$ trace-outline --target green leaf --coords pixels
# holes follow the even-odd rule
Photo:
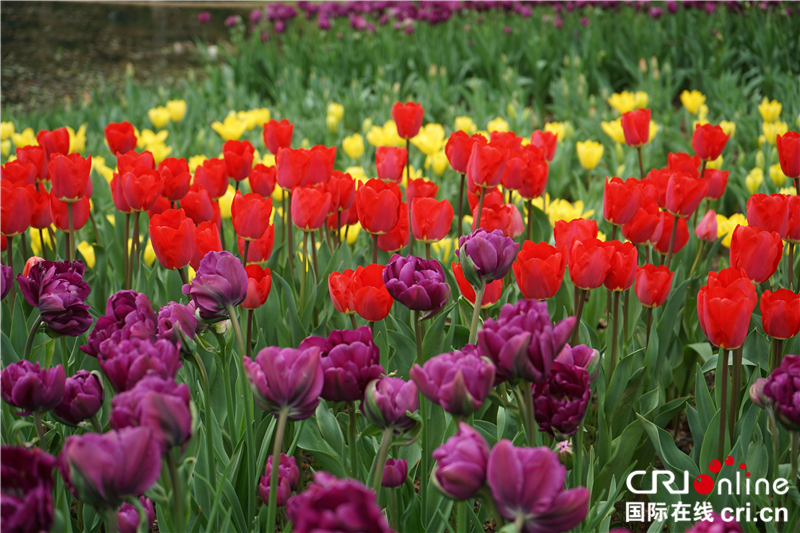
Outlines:
[[[278,273],[272,272],[272,279],[277,280],[286,305],[286,314],[289,323],[293,346],[298,346],[307,336],[306,331],[302,324],[298,315],[293,292],[286,281]]]
[[[454,304],[452,304],[440,312],[426,332],[423,342],[422,350],[423,362],[428,360],[433,357],[442,353],[442,347],[444,339],[444,325],[449,312]]]
[[[322,469],[327,471],[338,477],[347,477],[347,473],[339,456],[339,452],[332,447],[322,436],[318,427],[316,424],[306,424],[303,429],[298,442],[298,446],[312,454],[319,463]]]
[[[686,455],[678,449],[671,434],[641,416],[637,414],[638,419],[643,426],[661,461],[668,468],[677,476],[682,476],[684,471],[688,471],[691,477],[696,477],[700,473],[695,463]]]

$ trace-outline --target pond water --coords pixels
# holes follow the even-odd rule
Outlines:
[[[136,2],[123,4],[112,2],[2,2],[0,9],[0,31],[2,46],[2,69],[0,78],[3,108],[21,112],[72,103],[78,104],[85,93],[103,90],[115,91],[121,86],[128,64],[134,66],[137,80],[162,84],[168,84],[191,68],[199,65],[194,44],[197,38],[211,43],[228,36],[224,21],[231,14],[245,15],[263,4],[243,2]],[[200,24],[196,15],[206,10],[212,14],[209,24]]]

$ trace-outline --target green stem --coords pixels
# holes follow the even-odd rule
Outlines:
[[[499,531],[505,524],[505,520],[499,512],[495,501],[488,487],[484,487],[478,492],[483,505],[489,506],[490,514],[494,519],[495,525],[495,531]]]
[[[394,531],[399,531],[399,524],[398,511],[396,497],[396,489],[392,488],[391,491],[391,500],[390,504],[391,506],[392,522],[392,526]]]
[[[204,416],[206,443],[206,449],[208,465],[209,482],[213,485],[216,480],[215,455],[213,446],[211,398],[210,389],[207,372],[204,364],[199,355],[193,353],[188,358],[195,366],[199,374],[204,397]],[[230,391],[230,387],[226,385],[226,390]]]
[[[428,440],[429,432],[427,414],[427,398],[419,391],[420,406],[419,411],[422,419],[421,438],[422,447],[420,465],[421,470],[420,477],[420,490],[422,505],[421,505],[423,520],[427,520],[427,491],[430,456],[431,451]],[[422,349],[423,340],[422,325],[420,319],[420,311],[414,311],[414,324],[416,351],[416,361],[421,367],[424,363],[424,355]]]
[[[623,313],[623,318],[622,322],[623,326],[623,330],[622,347],[624,352],[625,344],[628,339],[629,327],[628,323],[630,302],[630,295],[631,289],[629,288],[624,290],[624,297],[622,305]]]
[[[797,486],[798,464],[798,459],[800,456],[800,432],[794,430],[791,434],[792,441],[790,453],[791,457],[790,478],[792,485]]]
[[[66,336],[61,336],[60,343],[61,341],[61,348],[64,368],[66,377],[71,377],[71,370],[69,361],[70,355],[67,349]]]
[[[788,275],[788,287],[790,290],[794,290],[794,253],[795,245],[792,243],[788,243],[788,253],[787,257]],[[796,181],[800,182],[800,180]]]
[[[41,229],[42,228],[38,229],[39,236],[43,257],[45,260],[49,260],[48,259],[47,247],[45,243],[43,230]],[[32,241],[33,243],[33,238]]]
[[[316,279],[319,277],[318,266],[317,256],[317,252],[315,238],[315,233],[310,231],[311,245],[311,254],[313,262],[313,266]]]
[[[90,418],[90,420],[91,424],[95,432],[103,434],[103,429],[96,414]]]
[[[253,309],[247,309],[247,319],[246,326],[247,330],[246,335],[246,354],[249,358],[252,353],[252,331],[254,311]]]
[[[73,207],[72,202],[67,202],[68,227],[70,238],[70,255],[69,260],[72,261],[76,260],[76,250],[73,214]]]
[[[173,523],[176,532],[181,532],[186,531],[185,524],[184,499],[183,498],[182,484],[177,466],[177,462],[175,458],[174,450],[168,450],[165,456],[172,487],[173,495]]]
[[[125,213],[125,224],[124,235],[123,250],[124,272],[124,289],[130,289],[130,252],[128,244],[130,229],[130,220],[131,216],[130,213]]]
[[[131,286],[133,283],[133,276],[135,270],[138,274],[139,264],[139,255],[138,253],[139,249],[138,245],[139,239],[139,222],[141,211],[136,211],[133,218],[133,222],[134,226],[133,231],[133,235],[131,249],[132,254],[130,260],[130,266]],[[135,262],[135,268],[133,267]]]
[[[391,426],[384,429],[383,432],[379,451],[376,464],[376,469],[374,475],[372,486],[374,492],[378,494],[380,490],[383,474],[389,451],[392,441],[394,428]]]
[[[642,153],[641,146],[637,147],[638,153],[638,157],[640,172],[640,179],[644,179],[644,175],[642,157]]]
[[[673,254],[678,223],[678,216],[676,215],[673,219],[672,229],[671,231],[670,242],[667,255],[664,264],[669,270]]]
[[[31,328],[28,334],[24,350],[24,354],[23,358],[30,361],[32,349],[34,339],[42,322],[42,318],[40,314],[36,319]]]
[[[378,239],[379,235],[377,234],[372,234],[372,262],[373,264],[377,264],[378,258]]]
[[[358,328],[355,316],[355,314],[351,313],[349,316],[351,321],[352,329],[354,330]]]
[[[703,251],[705,245],[705,241],[704,240],[700,240],[700,245],[696,256],[690,271],[688,278],[691,279],[696,268],[698,264]]]
[[[33,411],[34,423],[35,428],[37,435],[39,439],[39,445],[41,449],[47,451],[46,441],[45,436],[44,428],[41,419],[41,415],[38,409]]]
[[[779,432],[775,417],[771,407],[767,407],[768,423],[768,429],[772,436],[773,448],[772,481],[774,482],[778,478],[779,474],[780,452],[780,443]]]
[[[725,449],[728,399],[727,393],[728,385],[727,381],[728,367],[728,356],[724,348],[720,348],[719,354],[718,358],[721,359],[721,370],[722,374],[721,383],[719,429],[718,457],[722,457]],[[720,362],[718,359],[718,367]]]
[[[426,241],[425,246],[426,260],[431,260],[431,244],[427,242]]]
[[[577,300],[576,321],[570,340],[570,345],[575,346],[579,342],[579,338],[581,321],[582,312],[584,307],[585,297],[583,290],[575,286],[573,290],[577,291]]]
[[[457,533],[467,533],[467,505],[470,503],[467,501],[460,501],[457,505]]]
[[[288,208],[284,210],[284,214],[285,218],[284,223],[287,229],[288,254],[289,258],[290,272],[294,273],[293,267],[294,263],[293,238],[293,221],[291,215],[291,193],[285,190],[283,194],[288,194]]]
[[[457,237],[459,241],[463,233],[463,200],[465,184],[465,174],[461,173],[460,176],[461,176],[460,183],[458,200]]]
[[[532,199],[527,199],[527,220],[525,238],[526,241],[531,239],[532,231],[533,215],[532,210],[533,206]]]
[[[283,407],[279,414],[275,437],[275,441],[273,446],[272,463],[270,478],[270,491],[268,503],[267,528],[265,531],[276,531],[275,524],[277,509],[277,493],[279,472],[280,458],[288,414],[288,407]]]
[[[614,291],[613,308],[613,323],[611,341],[611,356],[609,376],[609,381],[613,375],[616,364],[618,346],[619,320],[619,311],[620,291]]]
[[[351,472],[352,477],[357,480],[360,480],[360,470],[358,461],[357,444],[357,414],[355,405],[353,401],[346,402],[349,416],[348,429],[348,444],[350,460]]]
[[[734,432],[736,420],[738,416],[739,398],[739,394],[741,386],[741,379],[742,361],[743,347],[739,347],[733,351],[733,362],[731,380],[731,409],[729,412],[729,431],[732,444],[734,441]]]
[[[536,438],[536,428],[535,413],[533,404],[532,387],[530,383],[523,381],[519,386],[524,404],[525,417],[526,434],[529,447],[534,447],[537,445]]]
[[[573,437],[573,445],[574,461],[573,465],[574,469],[573,482],[573,487],[578,487],[583,485],[582,475],[583,443],[583,431],[584,427],[582,421],[577,431]]]
[[[305,300],[306,284],[306,280],[308,269],[308,250],[307,246],[308,240],[308,232],[303,232],[303,268],[300,279],[301,283],[300,290],[299,302],[299,306],[301,310],[301,315]]]
[[[232,390],[234,386],[231,382],[230,369],[231,362],[227,357],[227,345],[223,336],[219,334],[215,334],[220,348],[219,357],[220,366],[222,367],[225,395],[227,412],[227,423],[230,440],[232,444],[236,442],[237,438],[237,433],[235,430],[235,405],[233,401],[233,394]]]
[[[485,290],[486,284],[485,280],[481,280],[481,286],[477,292],[470,326],[469,344],[476,344],[477,340],[479,319],[481,304]]]
[[[104,514],[105,520],[105,533],[118,533],[118,511],[115,507],[105,510]]]
[[[649,346],[649,340],[651,331],[652,323],[652,318],[653,308],[648,307],[646,318],[646,337],[645,352]]]
[[[480,226],[482,211],[483,206],[485,197],[485,188],[481,187],[480,189],[478,209],[476,219],[474,225],[476,229]]]

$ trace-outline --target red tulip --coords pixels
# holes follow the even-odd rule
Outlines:
[[[383,281],[383,275],[384,265],[370,264],[366,268],[359,266],[354,274],[353,289],[353,301],[356,312],[367,321],[376,322],[384,319],[389,313],[392,307],[393,299],[386,288]]]
[[[666,168],[664,169],[653,169],[649,171],[646,177],[640,182],[644,196],[648,196],[655,199],[660,209],[666,209],[666,197],[668,184],[671,177],[676,171]]]
[[[432,181],[422,178],[417,179],[409,178],[405,194],[405,200],[407,204],[412,204],[414,199],[419,198],[435,198],[438,192],[438,186]]]
[[[705,286],[698,291],[697,302],[698,320],[702,329],[711,342],[722,349],[730,350],[740,347],[744,342],[748,332],[751,315],[755,305],[742,290],[734,288],[713,288]]]
[[[218,226],[211,222],[206,221],[196,225],[195,236],[195,248],[193,256],[190,263],[192,268],[197,271],[202,260],[208,252],[213,251],[218,252],[222,250]]]
[[[558,138],[554,133],[540,130],[536,130],[532,133],[531,140],[531,144],[542,150],[544,155],[544,159],[548,162],[550,162],[554,159],[557,147]]]
[[[656,202],[652,197],[644,196],[641,206],[630,222],[620,227],[624,237],[635,244],[652,244],[658,242],[662,235],[663,229],[663,222],[660,211]]]
[[[35,200],[34,195],[36,191],[32,185],[28,185],[21,183],[15,183],[8,180],[0,180],[2,202],[0,202],[2,235],[12,237],[18,235],[26,231],[30,224],[35,207]]]
[[[744,292],[752,303],[754,309],[758,302],[757,295],[754,286],[743,269],[729,267],[718,272],[710,271],[707,280],[707,286],[710,288],[735,288]]]
[[[404,104],[400,102],[396,102],[393,106],[391,112],[392,117],[396,124],[398,135],[404,139],[410,139],[416,136],[421,128],[424,110],[419,103],[407,102]]]
[[[709,210],[699,223],[695,229],[695,235],[700,239],[709,242],[714,242],[717,240],[718,232],[718,227],[716,219],[716,212],[713,210]]]
[[[370,233],[379,235],[389,232],[397,225],[400,215],[401,192],[395,183],[387,183],[379,179],[372,179],[357,188],[355,204],[358,212],[358,218],[364,230]]]
[[[771,195],[761,194],[754,194],[748,199],[746,204],[747,210],[747,221],[750,226],[756,226],[766,231],[778,233],[782,238],[786,238],[789,218],[789,200],[790,196],[776,193]]]
[[[291,190],[296,186],[305,186],[311,160],[311,154],[309,150],[301,149],[281,148],[276,157],[276,178],[279,185],[284,189]]]
[[[604,188],[603,210],[605,219],[616,225],[622,225],[631,221],[638,211],[641,205],[643,196],[639,180],[633,178],[629,178],[624,181],[620,178],[614,177],[609,180],[607,177]]]
[[[60,200],[53,195],[51,190],[50,197],[50,212],[53,222],[58,229],[65,232],[69,231],[69,227],[68,208],[67,203]],[[88,196],[85,196],[78,201],[72,203],[73,221],[73,230],[78,231],[85,225],[89,218],[91,205]]]
[[[670,178],[667,185],[666,200],[666,208],[669,212],[678,216],[686,217],[691,215],[697,208],[708,192],[708,184],[705,179],[695,178],[683,173],[675,172]]]
[[[769,290],[765,290],[761,297],[760,308],[763,328],[766,334],[777,339],[789,339],[800,333],[800,295],[786,289],[779,289],[773,293]]]
[[[346,269],[341,273],[333,271],[328,277],[328,287],[332,302],[336,311],[342,313],[350,315],[355,313],[354,296],[355,272],[350,269]]]
[[[118,171],[121,175],[139,166],[143,166],[149,169],[155,169],[155,163],[153,155],[150,151],[144,151],[141,154],[131,150],[124,154],[117,153],[117,163]]]
[[[666,266],[657,266],[648,263],[636,270],[634,289],[638,298],[644,307],[654,308],[662,306],[668,298],[674,273],[669,271]]]
[[[259,163],[252,168],[249,177],[249,183],[252,191],[265,197],[269,197],[273,194],[276,185],[277,167],[273,166],[268,167]]]
[[[133,125],[126,121],[119,123],[109,123],[104,130],[105,136],[110,152],[115,155],[118,153],[124,154],[134,149],[137,144],[137,139]]]
[[[633,147],[641,147],[649,142],[651,115],[651,110],[649,109],[638,109],[624,113],[621,118],[621,125],[624,134],[626,145]]]
[[[793,244],[797,244],[800,243],[800,196],[794,195],[790,196],[788,201],[789,207],[789,216],[787,226],[786,241]]]
[[[491,189],[487,189],[484,195],[484,200],[483,207],[486,208],[494,206],[500,206],[504,205],[505,199],[502,192],[499,188],[496,187]],[[467,195],[468,203],[470,208],[470,212],[474,212],[479,204],[479,194],[473,194],[468,188]]]
[[[57,199],[67,202],[79,201],[87,192],[91,169],[91,155],[84,159],[80,154],[74,153],[67,156],[59,154],[54,156],[48,165],[48,174],[53,185],[51,191]]]
[[[693,177],[700,177],[699,171],[698,169],[701,163],[701,160],[699,156],[690,156],[689,154],[681,152],[677,153],[670,153],[668,155],[668,169],[678,172],[683,172],[689,174]],[[711,169],[706,169],[706,174],[709,170]]]
[[[574,285],[582,289],[594,289],[600,287],[603,283],[611,266],[611,251],[600,241],[595,238],[581,240],[577,239],[573,241],[569,250],[569,273]]]
[[[307,174],[303,184],[314,185],[328,181],[332,175],[337,147],[327,147],[320,145],[316,145],[309,150],[310,156]]]
[[[171,208],[171,202],[167,198],[163,196],[158,196],[154,204],[147,210],[148,217],[152,218],[155,214],[160,214]]]
[[[122,188],[125,199],[130,208],[134,211],[147,211],[153,206],[163,190],[165,180],[160,172],[144,167],[136,167],[136,168],[120,176],[122,183]]]
[[[415,238],[419,241],[425,243],[437,242],[445,238],[447,234],[450,230],[454,215],[454,211],[452,206],[448,200],[444,200],[438,201],[432,198],[417,198],[412,202],[411,209],[411,228]]]
[[[309,187],[297,187],[292,191],[291,206],[292,221],[298,228],[305,232],[315,231],[320,228],[325,221],[330,209],[331,195],[317,188]]]
[[[47,165],[45,157],[45,152],[43,148],[39,146],[30,145],[23,147],[16,147],[16,155],[19,161],[28,162],[32,164],[36,167],[37,177],[38,180],[43,180],[48,179],[47,169]]]
[[[263,125],[263,137],[264,143],[267,148],[272,154],[277,156],[278,152],[281,148],[290,148],[293,132],[294,125],[286,119],[279,121],[273,119]]]
[[[744,269],[750,279],[757,284],[764,283],[775,273],[782,257],[783,251],[783,241],[778,233],[764,230],[754,226],[737,226],[733,233],[730,250],[730,267]]]
[[[125,199],[123,188],[123,182],[121,177],[118,173],[114,173],[111,181],[109,184],[112,196],[112,200],[116,209],[123,213],[128,214],[132,213],[133,211],[130,207]]]
[[[708,185],[708,191],[705,198],[716,200],[720,199],[724,193],[727,185],[729,175],[729,171],[722,171],[714,169],[707,169],[705,171],[704,178]]]
[[[505,236],[514,238],[513,233],[520,234],[524,229],[524,225],[520,229],[521,215],[519,220],[515,220],[516,207],[512,204],[494,204],[489,206],[484,206],[481,213],[480,226],[477,226],[477,215],[478,207],[474,209],[472,214],[473,218],[472,227],[473,231],[479,227],[489,232],[500,229]]]
[[[661,237],[654,246],[655,250],[664,255],[668,254],[673,224],[675,224],[676,217],[668,212],[664,211],[660,214],[661,218],[662,230]],[[675,239],[673,247],[673,255],[678,253],[687,244],[689,237],[688,226],[684,217],[677,217],[677,227]]]
[[[634,284],[638,263],[638,252],[634,244],[627,242],[623,243],[619,241],[609,241],[604,244],[609,254],[610,264],[609,270],[603,283],[608,290],[615,291],[623,291],[629,288]]]
[[[784,174],[788,177],[796,179],[800,178],[800,133],[791,131],[783,135],[777,135],[776,140],[777,147],[781,168]]]
[[[17,159],[6,163],[5,163],[0,171],[3,180],[7,180],[11,182],[34,185],[38,176],[38,170],[35,164]]]
[[[191,219],[187,218],[183,209],[168,209],[161,214],[154,215],[149,221],[149,232],[150,240],[157,258],[163,267],[170,270],[183,268],[190,263],[195,251],[195,224]]]
[[[405,148],[380,146],[376,148],[376,169],[379,178],[388,181],[393,181],[399,184],[402,180],[403,172],[406,166],[408,156],[408,152]]]
[[[528,163],[527,173],[523,177],[523,181],[518,191],[521,196],[526,199],[533,199],[543,195],[547,184],[549,170],[549,166],[547,162],[542,160],[537,160],[531,159]]]
[[[341,219],[339,222],[337,215],[332,215],[328,217],[328,227],[332,230],[336,230],[339,223],[340,223],[341,227],[352,225],[359,222],[357,210],[355,205],[341,212]]]
[[[530,156],[526,153],[519,149],[515,150],[509,149],[509,157],[501,182],[504,189],[509,190],[518,190],[521,186],[528,172],[528,161]],[[538,148],[529,145],[533,149],[538,151]]]
[[[569,258],[569,251],[573,242],[576,238],[580,240],[595,238],[598,236],[598,229],[596,221],[589,219],[578,218],[567,222],[560,220],[555,222],[554,233],[555,246],[568,262]]]
[[[473,147],[467,166],[467,176],[472,181],[475,186],[483,188],[493,188],[500,184],[503,175],[507,164],[508,156],[508,151],[500,147],[492,146],[491,144],[483,145],[477,142]]]
[[[208,190],[203,186],[199,184],[192,184],[187,193],[181,200],[181,206],[189,217],[198,225],[203,222],[211,221],[214,217],[214,203]]]
[[[408,245],[410,239],[409,218],[407,204],[401,201],[398,221],[394,228],[386,233],[379,235],[377,243],[378,248],[389,253],[393,253],[398,251]]]
[[[45,157],[46,161],[50,162],[53,154],[60,154],[66,156],[69,152],[69,134],[65,126],[51,131],[42,129],[38,132],[36,137],[39,144],[45,151]]]
[[[471,136],[460,130],[452,133],[445,146],[445,153],[452,168],[457,172],[462,174],[466,174],[468,161],[475,143],[487,144],[486,138],[479,134]]]
[[[543,300],[551,298],[558,292],[563,280],[566,264],[566,256],[556,248],[545,242],[537,243],[525,241],[512,267],[516,281],[524,298],[528,299]]]
[[[719,125],[704,124],[702,125],[698,124],[695,128],[692,139],[692,146],[696,155],[705,161],[709,161],[717,159],[723,151],[729,138]]]
[[[242,181],[248,177],[252,168],[255,149],[249,141],[228,140],[223,145],[223,155],[227,177],[234,179],[236,181]]]
[[[265,198],[256,193],[248,193],[243,195],[238,190],[233,199],[231,207],[232,219],[232,223],[236,234],[246,240],[254,240],[259,238],[263,235],[270,223],[270,218],[273,206],[272,202],[272,198]]]
[[[273,250],[275,233],[274,229],[274,225],[269,225],[260,239],[249,241],[247,257],[247,263],[262,263],[268,260],[271,256]],[[244,248],[245,240],[240,237],[236,239],[240,256],[244,256]]]
[[[503,279],[497,279],[486,284],[483,296],[481,302],[481,309],[485,309],[495,304],[501,298],[503,287]],[[453,272],[455,278],[460,292],[474,307],[476,296],[475,290],[466,279],[459,263],[451,263]]]
[[[157,170],[161,173],[165,181],[163,195],[172,202],[180,201],[187,193],[190,186],[191,177],[188,164],[184,158],[180,158],[168,157],[158,164]]]
[[[30,226],[37,229],[45,229],[52,224],[52,218],[50,212],[50,194],[43,188],[39,191],[33,190],[32,193],[34,201],[34,207],[31,218]]]
[[[248,281],[247,291],[245,299],[241,304],[242,307],[249,310],[253,310],[263,306],[268,297],[271,287],[271,273],[269,268],[264,268],[255,264],[251,264],[244,267],[247,273]]]
[[[355,181],[350,174],[334,170],[329,180],[326,185],[326,191],[330,192],[332,197],[331,208],[332,212],[348,210],[354,203],[356,194]]]
[[[216,200],[225,195],[229,184],[224,160],[216,158],[213,158],[204,160],[202,164],[195,169],[194,179],[192,183],[204,186],[210,194],[212,199]]]

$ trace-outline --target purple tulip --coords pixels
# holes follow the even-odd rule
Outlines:
[[[228,17],[227,17],[225,21],[225,25],[230,28],[236,25],[241,22],[241,18],[237,15],[232,15]]]
[[[84,370],[78,370],[74,376],[66,378],[63,397],[60,402],[54,409],[54,414],[65,422],[75,425],[94,416],[101,409],[104,399],[104,387],[99,373],[95,373]]]
[[[450,294],[450,288],[445,281],[444,271],[438,260],[426,260],[410,255],[406,257],[394,254],[383,272],[383,281],[388,291],[393,298],[411,310],[418,311],[438,311],[446,304]]]
[[[496,384],[508,380],[516,381],[520,379],[533,383],[545,381],[554,360],[564,346],[571,333],[575,323],[575,317],[569,317],[553,326],[546,303],[526,300],[522,300],[514,304],[504,304],[497,320],[491,319],[486,320],[483,329],[478,332],[478,343],[481,354],[489,357],[496,366]]]
[[[119,533],[137,533],[140,518],[138,510],[136,506],[127,502],[123,503],[118,513],[118,529]],[[139,501],[146,513],[147,518],[146,531],[150,531],[155,521],[156,517],[154,505],[150,499],[144,496],[140,496]]]
[[[777,418],[789,431],[800,431],[800,355],[786,355],[780,366],[772,372],[763,388],[763,394],[773,400],[773,407]]]
[[[326,17],[321,16],[318,20],[318,28],[323,31],[328,30],[330,29],[332,25],[329,19]]]
[[[188,341],[193,340],[197,329],[197,321],[193,309],[185,305],[175,302],[170,302],[169,304],[161,308],[158,314],[157,322],[158,338],[165,339],[173,343],[181,342],[183,345]]]
[[[584,486],[568,490],[563,490],[566,473],[566,468],[560,464],[557,454],[546,447],[530,448],[515,448],[509,440],[503,439],[496,444],[492,450],[488,463],[487,476],[489,485],[500,515],[511,521],[520,521],[522,526],[519,531],[523,533],[558,533],[568,531],[580,523],[587,516],[590,493]]]
[[[456,252],[460,259],[460,263],[465,276],[473,287],[479,288],[482,282],[488,283],[494,280],[502,279],[510,269],[516,257],[519,245],[510,238],[505,236],[501,230],[495,230],[487,233],[483,228],[479,228],[470,234],[461,237],[459,241],[459,248]]]
[[[365,397],[361,405],[362,410],[369,421],[381,429],[392,427],[399,431],[409,430],[415,425],[415,421],[407,416],[407,412],[416,412],[419,407],[418,387],[412,382],[407,382],[400,378],[386,377],[371,382],[365,392]]]
[[[315,474],[314,483],[309,484],[308,489],[290,499],[287,505],[287,513],[295,531],[302,531],[350,533],[392,533],[383,513],[377,503],[375,493],[357,481],[348,479],[339,480],[327,472],[319,471]]]
[[[0,265],[0,300],[4,299],[9,292],[13,285],[13,270],[11,267],[4,265]]]
[[[649,15],[654,19],[658,19],[662,14],[663,12],[662,8],[658,7],[651,7],[649,11]]]
[[[562,437],[569,437],[576,433],[586,413],[591,396],[589,373],[584,368],[555,361],[546,381],[533,385],[534,408],[536,420],[541,430]]]
[[[250,16],[250,21],[254,23],[256,23],[260,21],[263,17],[263,12],[259,9],[255,9],[251,11]]]
[[[99,359],[99,366],[117,393],[129,390],[147,374],[154,374],[165,379],[174,378],[181,365],[179,349],[169,341],[161,340],[156,341],[135,338],[118,343],[107,343],[107,353],[101,353]]]
[[[676,13],[678,9],[678,2],[674,0],[667,0],[665,3],[669,12],[672,13]]]
[[[768,378],[757,378],[753,385],[749,388],[749,395],[752,402],[762,409],[772,405],[772,399],[764,394],[764,389],[768,381]]]
[[[369,327],[363,326],[355,330],[334,330],[327,338],[319,337],[308,337],[300,344],[299,349],[303,350],[314,346],[320,349],[320,364],[324,373],[324,383],[321,395],[324,400],[338,402],[342,401],[353,402],[363,398],[365,389],[369,382],[380,377],[386,373],[381,365],[379,348],[373,342],[372,332]]]
[[[58,460],[58,467],[65,481],[77,498],[100,510],[115,508],[130,496],[137,496],[148,490],[159,478],[161,471],[161,455],[158,441],[153,438],[151,429],[147,427],[137,427],[107,432],[103,434],[91,433],[70,436],[66,440]]]
[[[244,356],[244,368],[257,405],[270,414],[279,415],[284,408],[288,408],[288,418],[295,420],[305,419],[313,415],[319,403],[324,381],[323,369],[320,363],[320,350],[316,346],[302,349],[266,347],[257,354],[254,362],[250,357]]]
[[[708,520],[698,522],[692,527],[685,533],[744,533],[742,528],[736,521],[724,521],[719,513],[713,512]]]
[[[37,308],[43,321],[55,334],[76,337],[87,331],[91,326],[93,320],[89,312],[90,306],[84,302],[90,292],[90,288],[83,278],[85,268],[83,262],[64,262],[42,261],[32,266],[27,277],[18,273],[17,278],[22,293],[29,304]]]
[[[108,349],[111,344],[118,344],[125,340],[140,339],[156,340],[157,326],[157,318],[148,297],[144,294],[129,290],[118,291],[107,300],[106,315],[98,319],[92,332],[88,337],[87,344],[80,347],[87,354],[97,358],[102,354],[107,355]]]
[[[53,480],[52,471],[56,463],[55,458],[37,447],[29,449],[21,446],[9,446],[3,445],[0,454],[0,464],[2,483],[2,496],[0,496],[0,520],[4,532],[20,533],[29,532],[50,531],[53,523],[54,511],[52,493]]]
[[[248,284],[247,274],[240,260],[227,251],[221,252],[209,252],[201,261],[196,276],[191,283],[183,286],[183,293],[189,294],[198,307],[200,317],[206,320],[214,320],[228,317],[228,307],[234,307],[243,302],[246,296]]]
[[[208,11],[199,13],[197,19],[200,24],[204,24],[208,23],[211,19],[211,15]]]
[[[145,426],[151,429],[154,440],[159,442],[162,454],[168,452],[172,447],[184,444],[192,437],[192,416],[190,406],[190,391],[185,383],[179,385],[172,379],[163,379],[155,375],[148,375],[141,380],[131,389],[116,395],[112,400],[112,412],[110,418],[111,425],[118,430],[123,428]]]
[[[282,21],[277,21],[274,25],[274,31],[277,33],[283,33],[285,30],[286,26],[285,22],[281,20]]]
[[[438,403],[451,415],[461,418],[469,416],[481,406],[493,387],[495,376],[495,367],[488,359],[482,358],[474,345],[469,344],[461,351],[455,351],[438,355],[425,362],[422,368],[416,363],[410,371],[410,376],[421,392],[430,400]]]
[[[293,491],[297,489],[300,477],[300,472],[294,457],[288,457],[285,453],[280,453],[280,463],[278,467],[278,482],[277,507],[284,506],[289,499]],[[271,474],[273,460],[273,456],[270,456],[267,461],[265,471],[265,475],[260,479],[259,491],[262,499],[265,503],[269,501]]]
[[[490,449],[484,438],[474,429],[462,421],[457,432],[431,454],[432,458],[438,462],[433,478],[434,483],[440,491],[451,499],[460,500],[467,500],[475,497],[486,481],[487,464],[489,457]]]
[[[382,478],[381,485],[387,488],[394,488],[402,486],[406,481],[408,474],[408,465],[406,459],[400,459],[388,458],[386,462]]]
[[[596,374],[596,364],[599,360],[599,351],[591,348],[585,345],[577,345],[572,348],[569,344],[565,344],[563,349],[559,353],[555,360],[566,364],[578,366],[585,369],[590,372],[594,371]]]
[[[40,368],[39,362],[33,363],[26,360],[22,360],[8,365],[0,374],[0,395],[5,402],[12,406],[22,410],[21,415],[26,416],[35,411],[43,412],[54,408],[61,400],[64,393],[65,381],[65,372],[62,364],[48,369]]]

